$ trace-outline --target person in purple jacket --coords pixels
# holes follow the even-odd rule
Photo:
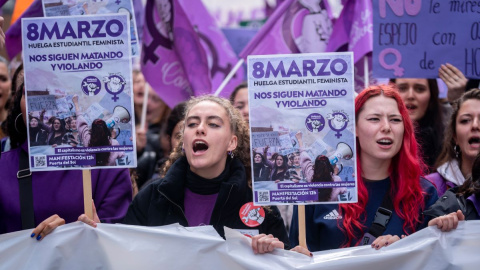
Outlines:
[[[66,170],[64,171],[52,171],[32,172],[31,177],[31,185],[33,205],[33,216],[35,229],[31,233],[31,237],[40,241],[56,227],[63,224],[76,221],[84,211],[82,180],[82,172],[78,170]],[[6,133],[10,136],[11,150],[0,154],[0,166],[1,177],[0,186],[0,234],[27,229],[22,224],[19,181],[18,177],[20,156],[24,154],[28,155],[26,119],[26,109],[25,91],[22,78],[15,94],[14,101],[7,118]],[[102,218],[103,222],[116,222],[122,219],[125,215],[132,198],[130,177],[127,169],[102,169],[100,170],[92,170],[92,190],[94,203],[98,213]],[[14,78],[14,82],[18,80]]]
[[[443,195],[448,189],[457,186],[461,186],[468,179],[472,172],[472,166],[475,159],[480,150],[480,89],[473,89],[465,93],[457,100],[452,105],[453,111],[446,130],[442,150],[436,161],[436,172],[425,177],[436,186],[439,196]]]

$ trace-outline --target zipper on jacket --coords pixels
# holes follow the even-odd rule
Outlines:
[[[188,219],[186,217],[185,213],[181,207],[170,199],[169,198],[168,196],[167,196],[162,192],[158,189],[156,190],[170,202],[174,205],[178,207],[182,213],[185,219],[185,220],[187,223],[188,225]]]
[[[232,190],[234,185],[232,184],[229,191],[227,198],[219,213],[219,216],[217,221],[215,227],[218,227],[218,225],[220,221],[223,210],[228,201]]]

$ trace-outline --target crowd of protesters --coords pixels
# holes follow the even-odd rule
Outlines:
[[[137,69],[133,74],[134,110],[136,123],[142,123],[142,107],[146,106],[145,125],[135,127],[138,165],[132,172],[126,169],[101,169],[92,171],[93,201],[93,218],[84,215],[81,171],[69,170],[33,172],[31,176],[33,197],[32,221],[28,228],[23,224],[19,183],[19,173],[23,170],[29,146],[56,147],[67,145],[72,147],[116,145],[115,130],[107,126],[104,120],[96,119],[89,128],[78,104],[78,96],[73,97],[76,115],[63,118],[45,117],[45,111],[35,114],[26,114],[26,93],[22,66],[10,73],[6,59],[0,58],[0,113],[2,148],[0,163],[1,178],[0,187],[0,234],[29,229],[31,238],[42,240],[59,226],[79,220],[94,227],[100,222],[155,226],[177,223],[186,226],[213,225],[219,235],[224,236],[224,226],[237,229],[249,229],[238,214],[243,205],[252,201],[252,181],[333,182],[340,181],[337,167],[331,165],[327,157],[320,155],[313,160],[304,152],[301,132],[296,134],[299,151],[286,155],[268,152],[268,147],[250,150],[248,88],[246,83],[239,85],[228,99],[211,96],[194,97],[170,109],[154,89],[146,90],[144,76]],[[306,206],[307,246],[299,246],[298,208],[264,207],[265,217],[252,241],[252,248],[255,253],[266,253],[278,248],[290,249],[311,256],[309,252],[368,244],[377,249],[387,246],[428,226],[435,226],[446,232],[457,227],[459,221],[480,219],[476,204],[480,175],[480,90],[477,85],[472,88],[460,71],[450,64],[440,66],[439,76],[448,88],[448,100],[440,100],[437,79],[392,79],[391,83],[367,87],[355,98],[358,203],[345,204],[322,204]],[[346,188],[327,188],[317,195],[319,201],[336,202]],[[97,166],[114,166],[120,153],[96,156]],[[381,208],[389,210],[389,221],[380,232],[375,226]],[[331,213],[337,213],[338,219],[324,219]],[[147,103],[143,98],[149,90]]]

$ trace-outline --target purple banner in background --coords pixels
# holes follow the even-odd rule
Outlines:
[[[180,102],[188,99],[192,96],[210,93],[212,88],[209,73],[207,56],[193,27],[178,0],[168,0],[162,1],[148,0],[145,9],[145,22],[143,32],[143,42],[141,62],[143,72],[146,80],[151,86],[167,104],[171,109]]]
[[[243,49],[257,33],[259,29],[251,28],[222,28],[221,30],[230,44],[235,53],[238,55]]]
[[[348,44],[347,51],[354,51],[354,63],[358,62],[364,55],[372,51],[372,36],[373,32],[372,15],[372,7],[371,0],[346,0],[339,18],[335,22],[329,42],[328,41],[327,51],[337,51],[343,44]]]
[[[375,77],[388,78],[396,77],[429,78],[437,78],[440,64],[450,63],[457,67],[469,78],[480,78],[480,69],[477,65],[477,60],[480,56],[480,24],[479,20],[480,6],[474,1],[444,1],[434,0],[426,1],[416,0],[402,1],[373,0],[374,35],[373,40],[374,49],[373,54],[373,71]]]
[[[213,93],[217,89],[238,61],[237,55],[233,50],[228,41],[222,32],[218,27],[214,18],[210,14],[203,4],[201,0],[179,0],[179,1],[193,26],[199,38],[208,59],[208,64],[210,72],[212,91]],[[244,77],[243,69],[239,69],[225,87],[219,96],[222,96],[228,98],[235,87],[243,81]]]
[[[328,12],[328,1],[322,1],[318,0],[312,1],[306,1],[286,0],[276,8],[275,12],[270,16],[265,24],[259,31],[255,37],[247,44],[238,57],[245,58],[250,55],[285,54],[301,53],[324,52],[332,31],[332,24]]]
[[[42,0],[34,0],[33,2],[14,23],[8,29],[5,33],[5,37],[6,49],[8,56],[11,59],[15,57],[19,53],[22,51],[22,39],[21,24],[22,18],[39,17],[43,17]]]

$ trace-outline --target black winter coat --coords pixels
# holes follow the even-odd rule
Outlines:
[[[424,211],[424,215],[431,216],[435,218],[441,216],[460,210],[462,210],[466,220],[479,220],[480,218],[479,214],[472,201],[468,200],[464,196],[460,196],[456,194],[458,191],[459,187],[455,187],[446,191],[444,195],[439,198],[436,203],[431,206],[430,208]]]
[[[189,226],[184,211],[184,197],[186,177],[189,166],[185,157],[182,157],[172,165],[163,179],[156,180],[147,186],[138,193],[130,205],[124,220],[124,224],[151,226],[160,226],[178,223],[184,226]],[[230,172],[230,176],[228,180],[222,183],[212,214],[209,225],[214,227],[220,236],[224,237],[224,226],[234,229],[258,229],[260,233],[271,234],[276,237],[284,243],[287,249],[289,242],[283,220],[276,206],[265,209],[266,216],[264,222],[257,227],[252,228],[245,225],[242,221],[239,215],[240,209],[245,203],[252,202],[252,190],[247,186],[246,173],[243,164],[237,159],[229,160]]]

